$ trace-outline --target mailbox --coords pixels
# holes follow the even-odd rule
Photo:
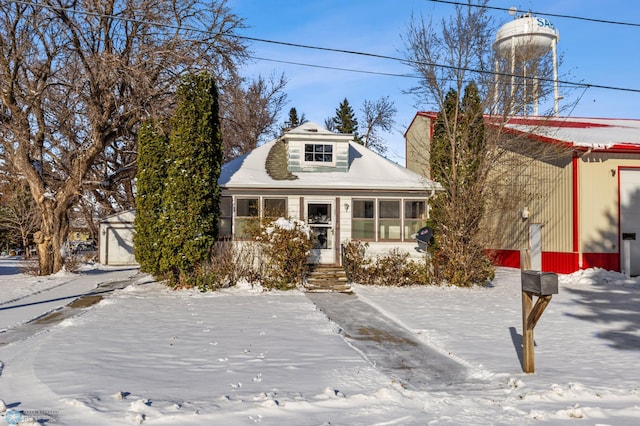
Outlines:
[[[522,291],[540,296],[558,294],[558,275],[554,273],[526,270],[521,272]]]

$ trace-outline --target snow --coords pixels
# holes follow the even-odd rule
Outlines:
[[[365,189],[415,191],[437,190],[441,187],[432,181],[387,159],[356,142],[348,142],[350,163],[348,172],[330,171],[296,172],[297,180],[275,180],[266,171],[265,164],[269,152],[278,139],[274,139],[244,155],[228,162],[222,166],[221,175],[218,181],[223,188],[286,189],[318,189],[320,181],[323,189]],[[343,138],[344,134],[335,134],[315,125],[321,138],[312,140],[316,143],[332,142],[336,138]],[[310,124],[306,123],[301,128]]]
[[[527,134],[530,133],[570,143],[574,146],[602,150],[618,147],[633,149],[640,145],[640,120],[628,119],[582,118],[561,118],[529,117],[521,120],[513,119],[514,123],[509,123],[505,127]],[[525,124],[519,124],[522,120]]]
[[[412,389],[381,372],[301,291],[262,292],[260,287],[247,284],[213,293],[171,290],[135,270],[93,266],[78,274],[63,273],[47,278],[24,275],[15,269],[16,259],[0,258],[0,319],[6,331],[0,333],[0,406],[45,424],[76,425],[251,425],[394,425],[459,424],[630,425],[640,424],[639,356],[640,352],[640,282],[617,273],[596,269],[560,276],[559,294],[554,296],[535,329],[536,374],[523,374],[519,358],[521,319],[520,270],[500,268],[492,284],[483,288],[420,287],[389,288],[354,285],[356,296],[419,338],[425,344],[466,367],[468,379],[462,384],[435,383],[426,389]],[[6,335],[37,315],[31,308],[36,305],[43,314],[100,284],[128,278],[133,282],[61,321],[48,324],[38,333],[3,345]],[[50,297],[30,304],[30,298],[49,293]]]

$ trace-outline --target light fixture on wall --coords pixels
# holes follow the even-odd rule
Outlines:
[[[616,170],[615,169],[611,169],[610,172],[611,172],[611,176],[614,177],[615,177],[616,173]]]
[[[523,220],[525,220],[529,218],[530,214],[528,207],[524,207],[522,211],[521,212],[521,216]]]
[[[349,203],[344,203],[344,208],[345,212],[348,212],[349,211],[349,207],[350,207]]]

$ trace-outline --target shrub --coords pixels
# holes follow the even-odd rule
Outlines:
[[[288,220],[280,218],[267,226],[263,226],[261,234],[256,238],[261,244],[266,264],[263,279],[263,286],[268,289],[290,290],[302,283],[310,268],[308,259],[312,245],[309,229],[304,222],[295,220]]]
[[[343,264],[345,268],[348,279],[352,282],[356,282],[362,284],[371,284],[371,274],[367,272],[367,271],[371,264],[371,259],[367,257],[366,252],[370,244],[354,240],[352,240],[343,245]]]
[[[356,241],[351,241],[344,246],[344,261],[349,279],[360,284],[367,285],[399,286],[414,285],[425,285],[434,283],[433,270],[430,258],[425,256],[422,260],[418,261],[409,258],[409,254],[396,248],[391,250],[389,254],[372,259],[365,254],[369,244]]]

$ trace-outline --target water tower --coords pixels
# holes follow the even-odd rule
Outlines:
[[[559,101],[561,97],[558,90],[557,55],[556,47],[559,40],[559,33],[550,21],[544,18],[536,17],[528,13],[516,16],[517,10],[513,7],[508,10],[510,15],[514,16],[514,20],[505,24],[498,29],[493,47],[497,55],[496,62],[496,74],[495,78],[496,86],[496,100],[498,91],[498,76],[508,71],[500,70],[500,59],[506,59],[510,67],[511,80],[510,85],[511,95],[513,95],[516,87],[515,76],[516,68],[521,69],[523,73],[525,98],[527,98],[527,83],[528,79],[526,65],[527,61],[544,56],[550,51],[552,55],[554,94],[554,107],[556,117],[559,112]],[[534,115],[538,115],[538,81],[535,74],[532,79],[533,85],[531,97],[533,101]]]

